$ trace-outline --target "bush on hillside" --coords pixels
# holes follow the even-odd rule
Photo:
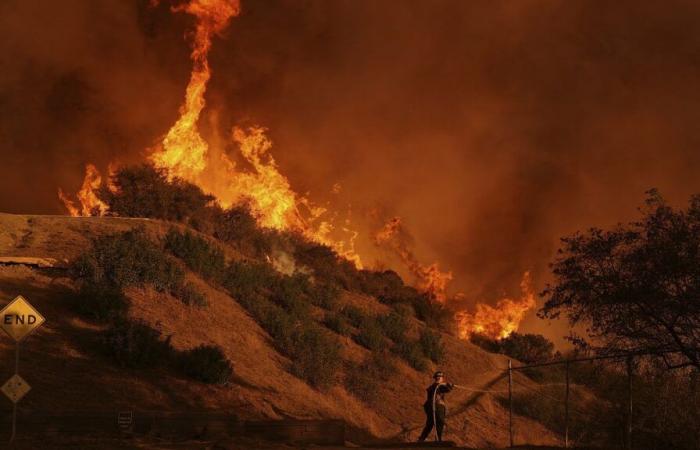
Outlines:
[[[366,270],[361,270],[359,274],[359,280],[357,284],[357,289],[364,294],[375,297],[381,301],[388,304],[396,303],[401,301],[401,293],[405,287],[404,282],[397,273],[391,270],[380,271]]]
[[[229,361],[218,346],[208,345],[201,345],[192,349],[182,352],[178,356],[178,364],[183,373],[190,378],[204,383],[213,384],[225,384],[230,380],[233,373],[232,367]]]
[[[392,310],[392,311],[377,318],[378,325],[381,327],[383,334],[395,342],[399,342],[404,340],[406,332],[408,328],[408,317],[400,311]]]
[[[543,336],[534,334],[522,334],[515,332],[505,338],[498,340],[479,334],[475,334],[470,337],[471,342],[490,352],[504,354],[527,364],[552,360],[555,356],[554,347],[553,343]]]
[[[358,272],[353,263],[342,257],[329,247],[324,245],[308,241],[302,237],[297,236],[293,243],[294,247],[294,257],[298,264],[308,267],[312,269],[316,278],[335,285],[346,290],[351,290],[356,283]]]
[[[169,180],[165,170],[156,168],[151,165],[146,164],[138,166],[121,167],[111,178],[111,183],[115,189],[104,188],[99,193],[99,197],[109,205],[109,213],[114,215],[130,217],[146,217],[179,222],[187,224],[200,231],[211,232],[214,219],[221,212],[214,202],[214,197],[205,193],[198,187],[179,178]]]
[[[106,322],[123,316],[126,312],[128,308],[128,301],[120,288],[112,283],[106,282],[85,282],[79,287],[77,295],[75,299],[75,307],[78,313],[90,319],[102,322]]]
[[[219,281],[226,268],[226,263],[223,251],[203,238],[195,235],[188,231],[181,233],[176,228],[171,228],[165,238],[165,248],[184,262],[186,266],[206,279]]]
[[[427,370],[428,366],[421,346],[417,341],[404,340],[392,346],[392,350],[404,360],[410,366],[419,372],[423,372]]]
[[[213,237],[234,247],[244,254],[260,257],[269,254],[275,241],[281,240],[275,231],[263,229],[259,227],[255,218],[252,214],[248,205],[244,203],[232,207],[224,211],[217,216],[214,226]]]
[[[382,400],[378,396],[378,394],[382,383],[386,383],[390,379],[395,376],[397,369],[391,356],[384,352],[373,352],[360,364],[350,364],[350,367],[346,370],[345,385],[347,390],[363,402],[373,405]]]
[[[358,334],[354,336],[354,339],[357,343],[370,350],[378,350],[384,348],[386,341],[381,327],[375,318],[371,317],[365,317],[360,324],[358,330]]]
[[[314,324],[307,324],[294,333],[293,346],[289,354],[292,364],[292,373],[300,378],[305,380],[311,385],[318,388],[325,388],[334,383],[336,374],[340,366],[341,361],[340,352],[340,347],[336,339],[326,331]]]
[[[349,336],[352,332],[351,327],[346,318],[339,314],[331,312],[327,312],[324,319],[324,325],[328,328],[343,336]]]
[[[162,249],[147,238],[143,229],[137,228],[123,232],[99,237],[93,240],[91,249],[86,252],[74,261],[71,267],[71,273],[73,277],[85,283],[102,284],[110,284],[120,288],[136,286],[152,285],[157,291],[173,291],[182,284],[184,277],[184,272]]]
[[[345,305],[341,311],[341,314],[348,319],[349,323],[355,328],[359,328],[366,316],[364,312],[360,309],[352,305]]]
[[[276,274],[275,282],[269,285],[270,291],[270,300],[286,309],[292,315],[298,317],[305,317],[309,314],[309,310],[311,305],[307,293],[310,289],[310,283],[306,275],[298,274],[291,276]]]
[[[161,339],[161,333],[143,322],[139,321],[118,320],[106,331],[103,337],[104,349],[107,355],[111,357],[119,364],[124,367],[135,368],[153,368],[168,362],[174,353],[170,343],[170,339]]]
[[[436,363],[442,362],[445,354],[444,346],[442,343],[441,337],[438,332],[434,332],[428,329],[425,329],[420,332],[419,343],[424,356]]]
[[[193,283],[189,282],[184,282],[176,291],[174,294],[177,298],[185,304],[190,306],[205,307],[209,304],[205,296]]]
[[[321,308],[328,310],[333,310],[337,308],[340,291],[338,287],[332,284],[320,282],[317,281],[311,288],[309,294],[311,303]]]
[[[222,285],[236,298],[250,296],[255,293],[264,294],[268,287],[276,283],[279,276],[269,264],[250,262],[231,261],[228,265],[222,279]]]

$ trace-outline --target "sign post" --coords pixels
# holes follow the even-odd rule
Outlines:
[[[44,317],[37,311],[32,306],[24,297],[18,296],[0,311],[0,326],[15,342],[15,373],[8,381],[4,383],[0,389],[13,403],[12,430],[10,442],[14,440],[16,433],[17,403],[28,393],[31,388],[27,382],[19,375],[19,350],[21,341],[45,322]]]

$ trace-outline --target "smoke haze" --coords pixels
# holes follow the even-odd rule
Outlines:
[[[382,220],[399,215],[410,232],[418,259],[454,271],[453,289],[465,292],[470,299],[492,301],[505,293],[518,295],[522,273],[529,269],[537,288],[546,280],[547,266],[561,236],[593,225],[604,226],[633,218],[646,190],[655,187],[676,204],[700,189],[697,119],[700,115],[700,4],[693,2],[518,1],[250,1],[242,0],[242,14],[215,40],[209,57],[212,71],[201,128],[209,139],[225,139],[234,124],[266,126],[274,143],[272,153],[294,188],[320,203],[330,202],[339,211],[351,210],[353,223],[361,233],[358,250],[386,264],[397,263],[374,248],[369,230],[379,230]],[[10,0],[0,3],[0,175],[0,211],[23,213],[63,213],[56,191],[59,186],[72,193],[81,185],[85,162],[94,162],[103,169],[109,161],[138,162],[176,119],[191,67],[185,34],[194,20],[186,14],[173,14],[165,1],[154,7],[146,1],[84,1],[38,2]],[[530,316],[526,329],[537,330],[536,320]]]

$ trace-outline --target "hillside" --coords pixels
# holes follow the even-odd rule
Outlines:
[[[243,418],[338,418],[346,421],[359,440],[371,437],[415,440],[422,427],[424,391],[435,365],[419,373],[397,357],[396,373],[381,382],[375,401],[362,402],[338,383],[324,390],[314,388],[289,372],[290,360],[277,351],[270,337],[239,303],[220,287],[205,281],[189,270],[185,275],[206,297],[209,306],[203,308],[187,305],[168,294],[146,287],[128,289],[129,317],[141,319],[170,339],[176,350],[187,350],[202,344],[218,344],[233,365],[233,377],[226,386],[210,385],[186,379],[166,368],[132,369],[122,368],[95,349],[105,326],[76,315],[74,306],[76,286],[63,267],[89,247],[92,238],[139,227],[154,240],[161,239],[175,225],[157,220],[119,218],[0,215],[0,257],[52,258],[60,268],[44,269],[22,264],[0,263],[0,305],[22,293],[48,320],[22,347],[20,372],[33,388],[20,405],[25,412],[102,411],[124,408],[150,410],[225,410]],[[451,393],[447,437],[463,445],[477,447],[506,445],[508,416],[498,399],[499,393],[481,393],[462,389]],[[443,332],[445,359],[440,366],[452,381],[476,390],[504,391],[506,385],[501,377],[508,360],[501,355],[492,354]],[[530,443],[545,445],[558,442],[558,437],[539,424],[524,417],[517,417],[516,432],[519,438]],[[376,313],[386,312],[390,308],[371,297],[344,291],[339,301]],[[343,361],[362,361],[368,351],[346,336],[339,336]],[[13,343],[5,336],[0,344],[0,375],[3,381],[12,374]],[[227,260],[245,257],[236,250],[220,243]],[[0,415],[12,411],[10,402],[1,401]],[[411,333],[424,325],[412,318]]]

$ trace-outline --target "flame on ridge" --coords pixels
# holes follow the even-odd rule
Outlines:
[[[525,272],[520,283],[521,293],[521,298],[504,298],[498,301],[494,307],[487,304],[477,303],[473,314],[465,311],[458,312],[455,317],[461,339],[469,339],[472,334],[481,334],[493,339],[501,339],[506,338],[512,333],[517,330],[526,313],[537,305],[529,271]]]
[[[387,222],[382,229],[375,234],[374,239],[376,245],[388,247],[396,253],[411,273],[416,279],[418,289],[427,293],[436,300],[443,303],[447,300],[446,289],[453,276],[451,271],[444,272],[439,269],[437,262],[429,265],[424,265],[419,262],[414,254],[409,247],[401,219],[400,217],[394,217]]]
[[[149,159],[156,167],[165,169],[170,178],[179,177],[196,185],[215,196],[224,208],[246,200],[259,224],[272,229],[298,232],[311,240],[328,246],[360,268],[363,263],[354,248],[358,233],[351,228],[349,217],[341,228],[335,225],[336,216],[327,219],[327,209],[312,203],[308,198],[295,192],[287,179],[279,170],[270,152],[272,144],[263,127],[233,128],[230,138],[252,170],[240,170],[225,149],[211,146],[201,135],[198,128],[198,121],[206,103],[204,95],[211,75],[208,58],[213,36],[223,31],[233,17],[241,13],[239,0],[191,0],[187,3],[172,9],[176,12],[186,12],[196,17],[196,25],[192,38],[192,53],[193,68],[178,119],[158,144],[152,148]],[[519,299],[502,299],[494,307],[477,303],[474,315],[462,310],[456,314],[460,337],[467,339],[474,333],[481,333],[496,339],[505,338],[517,329],[526,312],[536,305],[528,272],[520,285],[524,295]],[[416,279],[416,287],[440,303],[448,302],[447,287],[453,277],[452,272],[440,270],[437,263],[426,265],[420,263],[405,240],[405,232],[400,217],[395,217],[374,235],[375,244],[393,250]],[[87,164],[85,178],[77,196],[79,207],[59,188],[58,196],[72,216],[104,215],[109,207],[95,194],[104,184],[101,176],[94,164]],[[350,236],[345,239],[332,238],[332,233]],[[337,183],[331,190],[336,194],[341,188]],[[109,174],[115,169],[110,165]],[[115,189],[108,182],[108,189]]]

